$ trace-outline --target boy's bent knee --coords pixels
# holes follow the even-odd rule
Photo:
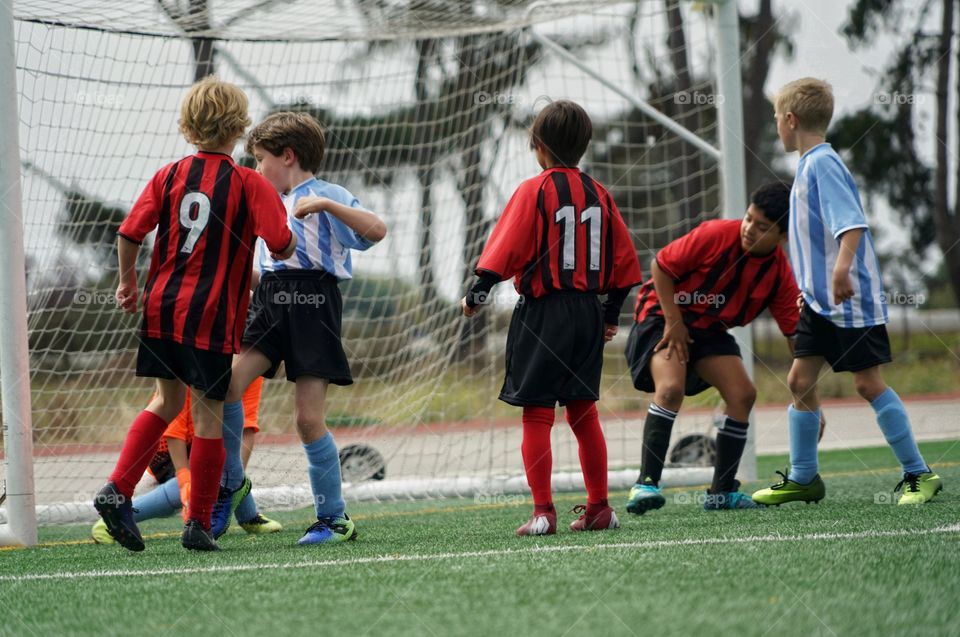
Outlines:
[[[654,398],[657,405],[666,409],[673,411],[677,411],[681,407],[684,396],[684,387],[679,384],[667,382],[668,383],[662,383],[656,387]]]
[[[728,390],[722,397],[729,408],[733,408],[740,412],[744,412],[748,414],[752,409],[756,401],[757,395],[756,387],[751,383],[746,383],[741,386],[739,386],[732,390]]]

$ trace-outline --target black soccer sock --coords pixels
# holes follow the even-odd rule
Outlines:
[[[659,486],[660,481],[667,454],[673,424],[677,413],[651,403],[644,423],[643,440],[643,449],[641,459],[641,468],[638,480],[639,484],[652,482],[654,486]]]
[[[734,490],[736,474],[747,439],[748,423],[736,421],[728,416],[724,421],[722,428],[718,432],[716,442],[716,458],[714,475],[711,487],[711,493],[730,492]]]

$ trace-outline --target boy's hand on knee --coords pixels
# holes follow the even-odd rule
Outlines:
[[[688,344],[693,343],[693,339],[690,337],[688,329],[681,319],[671,320],[667,319],[665,325],[663,336],[654,349],[655,353],[667,348],[666,359],[669,360],[673,354],[676,354],[677,360],[681,363],[686,363],[689,359]]]

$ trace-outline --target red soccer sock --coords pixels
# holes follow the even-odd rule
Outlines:
[[[554,410],[550,408],[527,406],[523,408],[522,420],[523,424],[523,437],[521,449],[524,465],[535,508],[552,507],[551,481],[552,475],[552,454],[550,437],[554,420]]]
[[[606,443],[600,424],[595,402],[587,400],[569,402],[566,407],[566,417],[578,441],[580,463],[587,492],[588,509],[594,506],[607,507],[608,484]]]
[[[194,437],[191,448],[189,459],[190,463],[191,483],[189,509],[191,518],[199,521],[205,529],[210,529],[212,510],[219,494],[220,480],[225,460],[225,450],[222,438],[206,438]]]
[[[150,461],[154,456],[161,437],[169,424],[161,418],[148,410],[144,410],[136,417],[131,425],[126,437],[118,460],[114,470],[108,479],[116,485],[119,492],[128,498],[132,498],[136,485],[142,477]]]

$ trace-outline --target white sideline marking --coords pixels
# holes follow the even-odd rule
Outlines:
[[[429,554],[399,555],[387,555],[337,560],[321,560],[272,564],[246,564],[183,568],[172,568],[141,570],[105,570],[0,576],[0,581],[18,582],[42,580],[65,580],[104,577],[156,576],[207,573],[222,573],[250,571],[296,569],[401,562],[409,562],[466,558],[498,557],[527,554],[572,552],[617,549],[651,549],[687,546],[701,546],[770,542],[817,541],[881,538],[955,533],[960,532],[960,523],[927,529],[918,529],[837,533],[818,533],[790,536],[775,534],[734,538],[712,538],[600,544],[594,545],[539,546],[527,548]]]

